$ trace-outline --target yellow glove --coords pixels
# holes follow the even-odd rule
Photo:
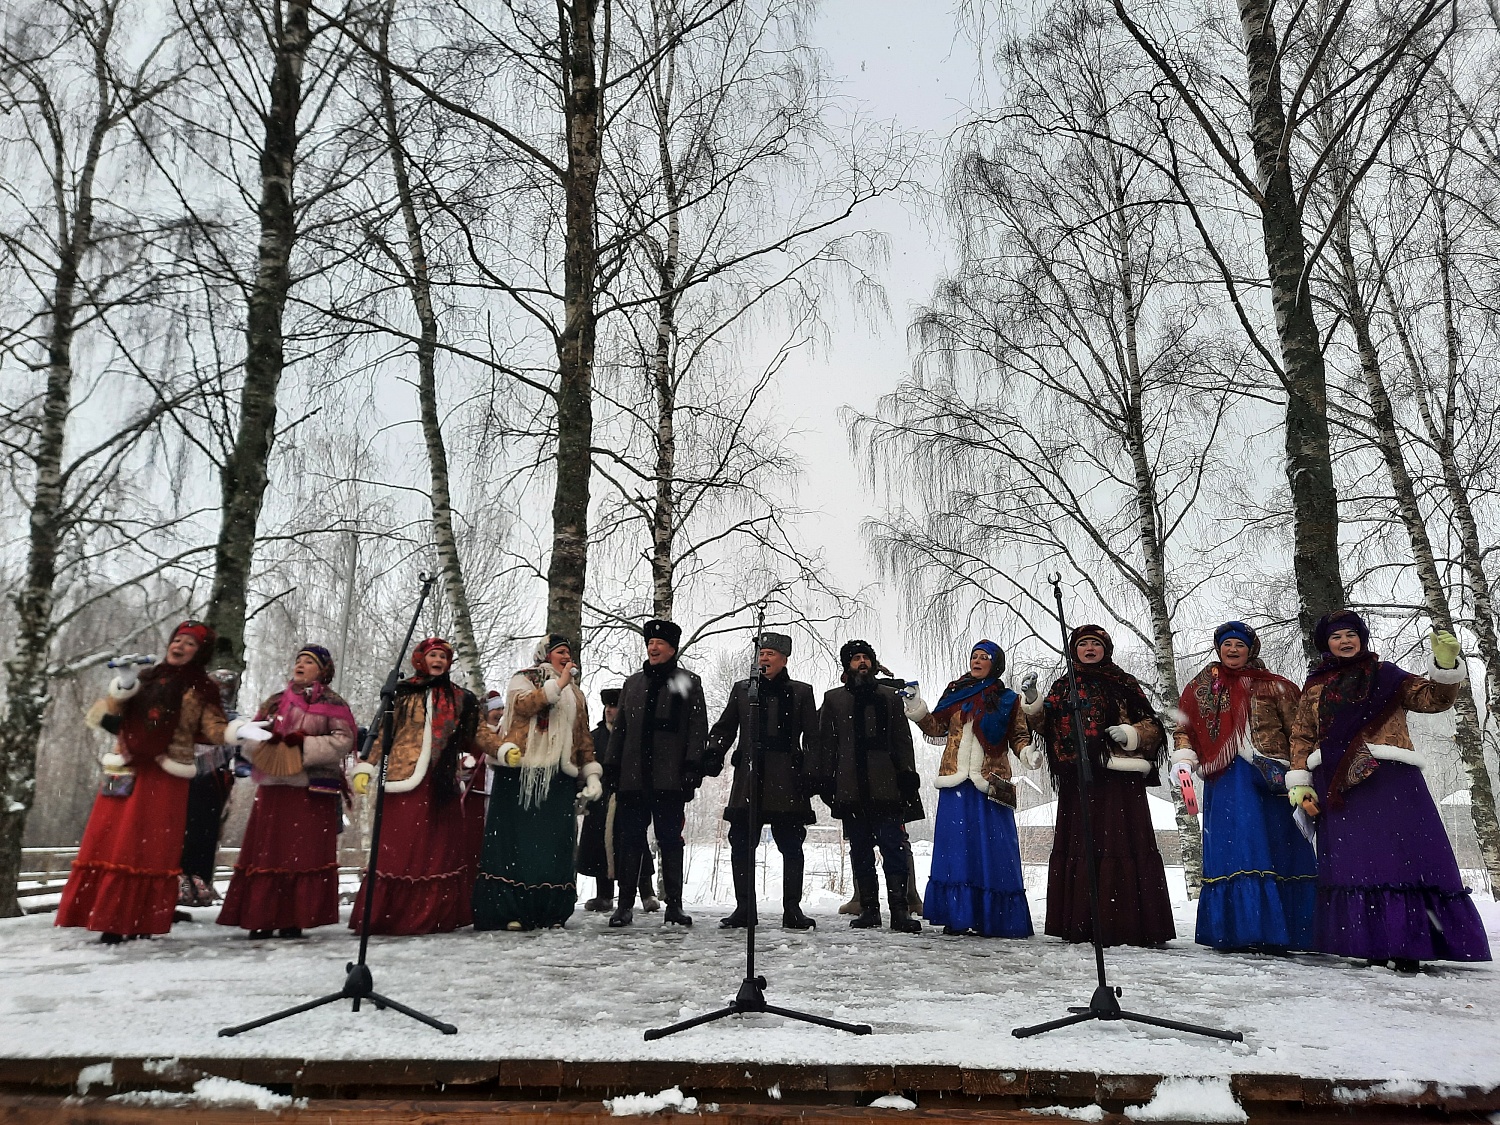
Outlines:
[[[1301,807],[1311,816],[1317,816],[1319,812],[1315,791],[1312,786],[1299,785],[1289,788],[1289,800],[1294,809]]]
[[[371,783],[372,774],[365,772],[359,772],[354,775],[351,781],[351,786],[355,794],[363,796],[368,793]]]
[[[515,768],[520,767],[523,751],[513,743],[506,743],[501,749],[501,759],[506,767]]]
[[[1460,654],[1460,642],[1454,634],[1446,631],[1434,631],[1430,637],[1430,646],[1436,663],[1440,668],[1451,669],[1457,668]]]

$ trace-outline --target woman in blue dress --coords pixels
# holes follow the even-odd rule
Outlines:
[[[1233,620],[1218,627],[1213,635],[1218,658],[1197,674],[1180,697],[1173,763],[1185,763],[1203,778],[1203,878],[1197,914],[1196,942],[1220,949],[1303,950],[1312,948],[1317,866],[1313,848],[1297,828],[1287,797],[1285,774],[1290,764],[1290,737],[1300,694],[1296,684],[1267,670],[1260,659],[1260,642],[1254,628]]]
[[[1006,663],[1001,647],[985,639],[972,647],[968,673],[949,684],[935,708],[930,709],[918,694],[906,701],[906,714],[930,740],[944,746],[936,784],[939,794],[930,877],[924,899],[924,916],[950,934],[975,933],[986,936],[1029,937],[1034,933],[1025,894],[1014,813],[1016,798],[1008,754],[1031,755],[1029,730],[1015,694],[1000,680]],[[1040,750],[1027,765],[1040,765]]]

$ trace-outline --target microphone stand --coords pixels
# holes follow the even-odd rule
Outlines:
[[[854,1024],[769,1004],[765,998],[766,978],[755,973],[755,940],[758,912],[752,902],[746,927],[745,973],[736,995],[727,1005],[663,1028],[646,1030],[644,1040],[652,1041],[704,1024],[736,1015],[764,1013],[860,1035],[871,1034],[874,1028],[867,1024]],[[764,633],[765,607],[761,604],[753,646],[751,671],[747,686],[747,719],[748,743],[742,738],[748,789],[747,805],[748,829],[751,834],[751,869],[760,843],[759,802],[761,675],[758,655],[760,639]]]
[[[340,990],[246,1023],[221,1029],[219,1037],[229,1037],[345,999],[352,1000],[352,1011],[359,1012],[363,1001],[370,1000],[377,1010],[391,1009],[449,1035],[458,1033],[456,1026],[443,1022],[374,991],[372,974],[367,959],[373,903],[377,886],[379,847],[389,759],[394,727],[394,715],[397,687],[402,677],[404,661],[422,610],[437,577],[423,573],[418,576],[423,586],[396,660],[381,690],[379,713],[368,729],[359,757],[367,762],[373,751],[377,728],[381,736],[382,755],[379,767],[366,873],[359,948],[356,961],[346,964],[346,977]]]
[[[1061,628],[1068,685],[1068,706],[1071,714],[1079,781],[1080,820],[1087,863],[1092,940],[1097,976],[1097,985],[1087,1006],[1069,1006],[1070,1016],[1035,1025],[1015,1028],[1012,1033],[1015,1038],[1025,1038],[1093,1020],[1114,1021],[1122,1020],[1236,1042],[1243,1041],[1243,1034],[1125,1011],[1117,1002],[1123,990],[1109,984],[1107,979],[1100,917],[1098,863],[1092,832],[1090,802],[1093,779],[1092,767],[1083,732],[1083,716],[1073,656],[1068,647],[1069,631],[1065,620],[1060,586],[1061,574],[1048,575],[1055,597],[1057,618]]]

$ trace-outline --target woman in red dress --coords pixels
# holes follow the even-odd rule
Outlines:
[[[453,648],[441,638],[427,638],[416,647],[411,658],[416,675],[398,684],[370,928],[371,933],[407,935],[447,932],[473,922],[472,897],[484,831],[485,811],[484,786],[465,784],[466,771],[486,768],[477,759],[500,750],[500,738],[480,718],[480,703],[472,693],[450,682]],[[352,777],[356,792],[368,792],[382,753],[379,738],[371,762],[358,764]],[[367,877],[355,902],[349,927],[359,930],[370,881]]]
[[[249,752],[257,789],[235,870],[217,922],[248,929],[250,939],[301,937],[304,929],[338,922],[338,838],[343,764],[354,748],[356,721],[346,702],[328,687],[334,677],[334,662],[327,648],[308,644],[298,651],[288,684],[261,704],[255,718],[270,721],[273,740]]]
[[[88,725],[116,736],[115,751],[105,757],[106,783],[97,796],[54,923],[99,932],[104,943],[169,932],[177,899],[183,836],[186,822],[189,781],[196,773],[194,744],[214,745],[233,741],[258,742],[270,738],[263,723],[225,720],[218,686],[204,672],[216,636],[208,626],[188,620],[177,627],[169,641],[164,662],[149,666],[136,679],[127,672],[113,681],[106,699],[97,702],[88,714]]]

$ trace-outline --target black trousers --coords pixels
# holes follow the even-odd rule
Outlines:
[[[799,904],[802,896],[806,826],[800,823],[770,822],[771,835],[783,859],[783,900],[786,905]],[[731,847],[731,858],[737,902],[747,906],[754,902],[753,883],[753,847],[758,841],[759,832],[751,833],[747,818],[741,817],[730,821],[728,836]]]
[[[868,911],[878,903],[875,850],[879,846],[889,896],[905,904],[908,875],[907,840],[901,820],[894,814],[880,815],[850,815],[843,819],[844,834],[849,843],[851,865],[863,908]],[[866,899],[867,887],[872,893]]]
[[[234,778],[228,770],[216,770],[193,777],[189,782],[186,824],[180,866],[185,874],[197,876],[212,886],[223,812]]]
[[[684,847],[685,805],[691,796],[690,792],[673,791],[617,795],[615,857],[616,877],[620,907],[627,908],[633,906],[644,863],[649,855],[647,844],[647,827],[653,828],[661,855],[662,890],[669,907],[681,907],[684,864]]]

